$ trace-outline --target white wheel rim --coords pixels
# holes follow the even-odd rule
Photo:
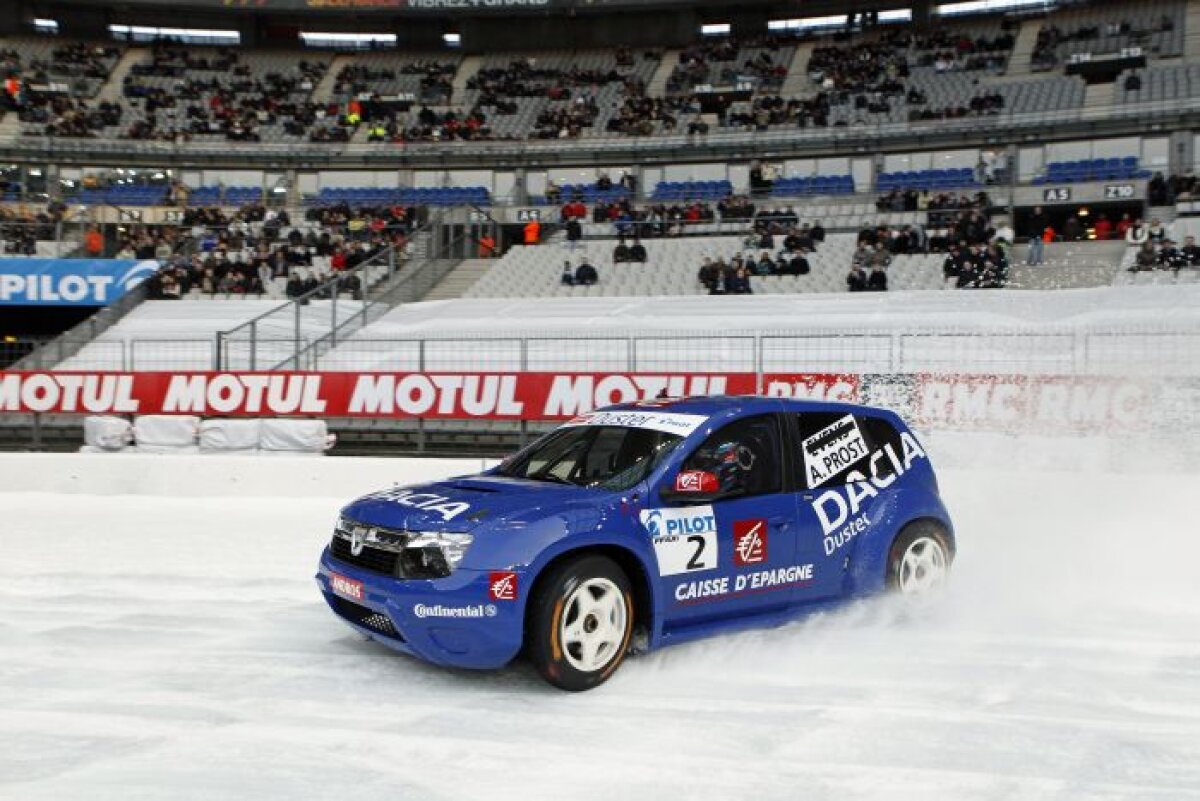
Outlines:
[[[576,669],[585,672],[594,672],[606,666],[618,655],[626,634],[627,610],[624,596],[614,582],[604,578],[593,578],[582,583],[571,592],[564,605],[560,626],[560,633],[565,659]]]
[[[944,582],[947,572],[947,562],[945,550],[939,541],[931,537],[919,537],[912,542],[905,551],[900,563],[898,581],[899,590],[905,594],[921,594],[935,588]]]

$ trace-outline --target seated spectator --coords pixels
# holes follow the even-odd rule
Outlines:
[[[1144,241],[1135,256],[1135,263],[1129,270],[1136,271],[1153,270],[1157,265],[1158,259],[1152,243],[1148,241]]]
[[[589,286],[598,282],[598,274],[594,266],[589,263],[585,254],[576,270],[575,275],[575,281],[576,285]]]
[[[1126,227],[1125,238],[1126,242],[1131,245],[1139,245],[1145,243],[1148,238],[1148,232],[1147,227],[1143,224],[1141,219],[1136,219]],[[1124,224],[1126,220],[1121,221]]]
[[[886,269],[891,263],[892,257],[886,248],[883,242],[878,242],[873,252],[871,252],[869,262],[872,267],[878,266],[882,269]]]
[[[795,276],[808,274],[810,271],[810,266],[803,252],[789,255],[781,255],[777,267],[776,274],[785,275],[791,275]]]
[[[768,251],[763,251],[760,256],[757,262],[754,263],[754,273],[761,276],[766,275],[770,275],[776,272],[775,263]]]
[[[946,255],[943,261],[942,267],[944,278],[948,282],[952,281],[956,282],[964,264],[964,258],[962,252],[959,248],[958,244],[950,244]]]
[[[626,263],[631,261],[631,249],[627,246],[622,236],[614,249],[613,256],[613,263]]]
[[[566,221],[566,236],[569,249],[573,250],[577,247],[583,235],[582,226],[578,218],[572,217]]]
[[[497,254],[497,244],[495,238],[486,233],[481,236],[479,240],[478,257],[483,259],[492,258]]]
[[[870,291],[887,291],[887,274],[883,265],[876,263],[873,264],[867,280],[867,289]]]
[[[697,274],[697,279],[699,283],[711,293],[716,290],[721,278],[721,271],[720,266],[716,264],[709,258],[705,257]]]
[[[1115,234],[1116,238],[1121,239],[1125,238],[1129,229],[1133,223],[1129,214],[1125,212],[1115,226]]]
[[[633,263],[645,263],[647,260],[647,253],[645,247],[638,238],[635,238],[633,244],[629,249],[629,261]]]
[[[852,266],[847,276],[846,281],[849,292],[858,292],[867,291],[868,282],[868,278],[861,264],[855,263]]]
[[[1194,236],[1186,236],[1184,244],[1180,251],[1181,254],[1186,261],[1187,266],[1194,267],[1200,266],[1200,247],[1196,244]]]
[[[858,266],[867,267],[870,263],[872,258],[873,252],[872,248],[864,241],[860,240],[852,256],[852,264]]]
[[[1157,258],[1157,266],[1162,269],[1169,269],[1177,271],[1183,267],[1187,266],[1187,259],[1182,253],[1180,249],[1175,245],[1174,241],[1168,238],[1164,240],[1158,251]]]
[[[1076,242],[1083,239],[1083,227],[1078,217],[1070,216],[1063,227],[1063,237],[1065,241],[1072,242]]]
[[[1158,218],[1153,218],[1146,230],[1147,239],[1152,242],[1159,243],[1163,242],[1166,238],[1166,231]]]
[[[724,275],[725,281],[725,294],[752,294],[753,292],[750,281],[749,272],[745,266],[740,265],[735,268],[726,271]]]

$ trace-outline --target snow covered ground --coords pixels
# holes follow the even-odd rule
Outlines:
[[[5,455],[0,470],[36,472],[56,493],[29,491],[40,479],[0,483],[4,522],[0,532],[0,797],[3,801],[285,799],[572,799],[1055,799],[1200,799],[1200,543],[1194,524],[1195,475],[1071,471],[942,469],[942,488],[960,532],[960,555],[951,587],[928,607],[907,608],[882,598],[777,629],[714,639],[633,658],[600,690],[573,696],[548,688],[523,665],[484,675],[433,668],[359,639],[329,613],[310,578],[338,507],[355,484],[395,474],[397,462],[259,459],[245,482],[214,457],[163,459],[187,485],[174,498],[168,481],[148,482],[138,495],[119,477],[149,457],[108,457],[102,473],[82,456],[78,467]],[[340,467],[321,495],[307,479]]]

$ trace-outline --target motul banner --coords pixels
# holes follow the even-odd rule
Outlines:
[[[282,372],[194,373],[142,372],[114,373],[0,373],[0,412],[230,415],[235,416],[291,416],[478,419],[564,419],[610,404],[669,396],[755,393],[755,374],[492,373],[286,373]]]
[[[99,372],[0,373],[0,412],[106,414],[183,414],[207,416],[286,416],[517,420],[560,420],[612,404],[669,397],[761,393],[773,397],[865,403],[894,409],[915,425],[936,429],[1049,430],[1143,429],[1153,417],[1147,411],[1168,382],[1102,377],[900,374],[782,373],[557,373],[538,372],[476,373]]]

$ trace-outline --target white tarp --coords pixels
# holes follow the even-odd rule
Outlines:
[[[105,451],[118,451],[133,443],[133,431],[130,422],[125,418],[113,416],[96,416],[87,416],[84,421],[84,442],[86,446]]]
[[[166,445],[150,443],[139,443],[134,449],[137,453],[146,454],[173,455],[194,455],[200,453],[199,446],[195,444],[185,445]]]
[[[143,415],[135,418],[133,427],[135,439],[140,450],[147,446],[157,446],[178,447],[196,445],[200,419],[194,416],[178,415]]]
[[[218,418],[201,421],[199,428],[199,444],[201,452],[210,453],[226,453],[230,452],[251,453],[258,449],[261,432],[261,420],[255,419]]]
[[[329,434],[325,420],[263,419],[261,426],[259,446],[263,452],[322,453],[334,445],[335,437]]]

